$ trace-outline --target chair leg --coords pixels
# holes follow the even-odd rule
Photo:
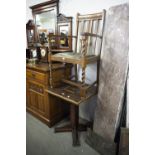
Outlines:
[[[83,67],[82,68],[82,85],[85,85],[85,69],[87,68]]]

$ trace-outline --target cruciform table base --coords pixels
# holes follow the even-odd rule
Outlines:
[[[92,127],[92,123],[89,122],[85,124],[79,124],[79,106],[71,104],[70,107],[70,123],[62,127],[56,127],[55,130],[56,133],[61,132],[72,132],[73,144],[73,146],[80,146],[79,137],[79,136],[78,132],[83,131],[87,131],[87,128],[90,127],[90,128]]]

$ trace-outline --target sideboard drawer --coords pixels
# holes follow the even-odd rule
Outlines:
[[[44,83],[46,82],[46,75],[43,73],[37,72],[32,70],[28,70],[28,68],[26,72],[26,77],[31,79],[34,80]]]
[[[35,92],[43,95],[44,94],[44,90],[43,86],[37,85],[39,84],[31,83],[30,81],[29,86],[30,91],[34,91]]]

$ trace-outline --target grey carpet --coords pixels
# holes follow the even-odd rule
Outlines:
[[[79,147],[73,147],[72,144],[72,136],[70,132],[62,133],[54,133],[54,127],[50,128],[34,117],[28,113],[27,112],[26,121],[26,151],[27,151],[26,155],[83,155],[99,155],[98,153],[85,143],[85,138],[87,134],[88,133],[84,132],[80,133],[80,140],[81,146]]]

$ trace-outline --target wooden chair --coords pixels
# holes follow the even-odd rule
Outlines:
[[[58,97],[70,103],[70,115],[71,123],[64,127],[55,128],[55,132],[57,132],[72,131],[73,135],[73,144],[74,146],[79,145],[78,131],[86,131],[88,123],[87,125],[81,124],[79,124],[79,104],[87,100],[91,97],[97,93],[98,80],[99,68],[100,57],[102,45],[102,40],[104,24],[105,14],[105,10],[103,10],[103,12],[91,14],[83,15],[77,14],[77,20],[76,18],[77,25],[76,32],[76,36],[67,36],[75,39],[75,47],[73,52],[68,52],[62,53],[52,54],[52,49],[50,49],[49,59],[49,63],[51,70],[52,68],[53,62],[61,62],[67,64],[65,65],[72,64],[73,64],[75,69],[75,74],[68,79],[62,79],[62,87],[56,88],[54,88],[50,87],[47,91],[48,93]],[[85,80],[86,78],[86,69],[87,65],[91,63],[95,63],[96,61],[97,67],[97,80],[95,81],[91,84],[87,84]],[[81,80],[78,80],[78,68],[76,67],[81,67],[82,71]],[[49,79],[52,80],[52,77]]]

